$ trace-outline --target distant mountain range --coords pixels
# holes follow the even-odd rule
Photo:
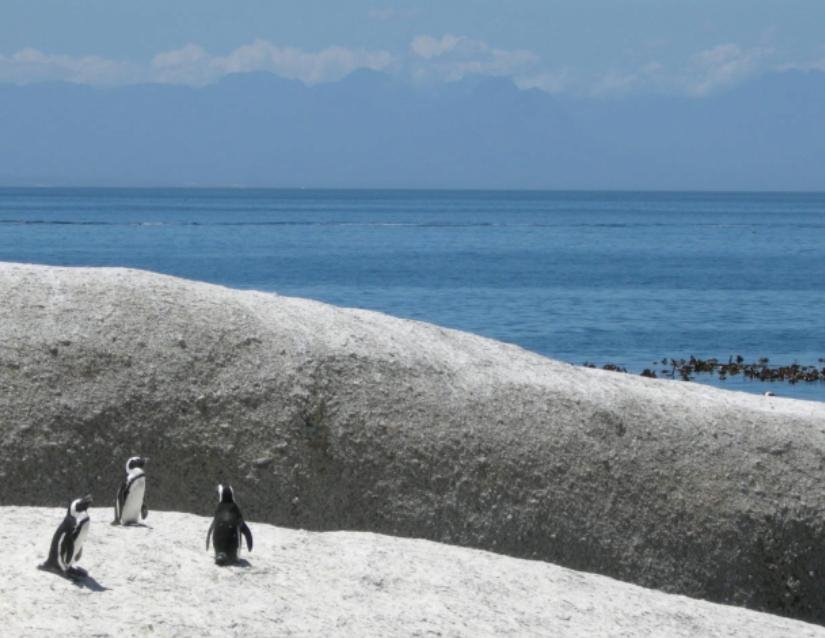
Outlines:
[[[135,85],[108,89],[62,83],[0,86],[0,185],[157,185],[208,186],[619,189],[804,190],[825,190],[825,72],[790,71],[765,75],[717,94],[700,98],[649,95],[607,99],[555,96],[536,90],[519,90],[510,80],[477,77],[431,89],[416,88],[380,73],[361,70],[338,82],[310,87],[266,73],[232,75],[202,89],[169,85]]]

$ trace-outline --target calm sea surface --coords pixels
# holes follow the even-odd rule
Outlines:
[[[378,310],[489,336],[571,363],[617,363],[637,372],[664,357],[769,357],[772,363],[816,364],[825,354],[825,194],[606,193],[518,192],[120,189],[0,189],[0,260],[61,265],[128,266],[226,285],[313,298],[339,305]],[[779,395],[825,400],[825,384],[768,385],[740,380],[721,382],[706,379],[716,385],[762,393],[768,387]]]

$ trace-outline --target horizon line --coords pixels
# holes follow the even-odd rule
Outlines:
[[[8,185],[0,183],[0,191],[49,190],[109,190],[113,191],[144,190],[259,191],[304,192],[313,191],[336,192],[445,192],[490,193],[616,193],[626,194],[639,193],[680,194],[794,194],[825,195],[825,189],[701,189],[625,188],[554,188],[510,187],[495,188],[438,186],[434,187],[406,186],[273,186],[205,185]]]

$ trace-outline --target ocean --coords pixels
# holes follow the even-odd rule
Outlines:
[[[825,288],[825,193],[538,192],[470,191],[179,189],[6,189],[0,189],[0,260],[72,266],[128,266],[224,285],[316,299],[341,306],[370,309],[488,336],[570,363],[615,364],[637,374],[646,367],[660,371],[662,358],[743,356],[748,362],[766,356],[772,364],[825,364]],[[695,381],[738,390],[825,401],[825,383],[771,383],[697,375]]]

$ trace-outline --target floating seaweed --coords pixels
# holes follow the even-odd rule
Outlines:
[[[768,357],[760,357],[755,363],[747,363],[742,355],[730,356],[725,364],[715,358],[701,359],[692,355],[687,359],[664,358],[657,362],[653,362],[653,367],[659,367],[658,374],[654,368],[646,368],[641,372],[641,376],[652,378],[664,377],[673,379],[678,378],[688,381],[693,379],[695,374],[716,374],[721,381],[740,375],[746,379],[764,382],[786,382],[791,384],[800,383],[825,382],[825,365],[821,369],[815,365],[801,365],[797,363],[786,365],[771,365]],[[627,373],[626,367],[611,363],[605,363],[600,369]],[[596,364],[585,362],[584,367],[596,368]],[[818,359],[818,363],[825,364],[825,357]]]
[[[600,367],[604,370],[620,372],[627,373],[628,371],[625,367],[615,364],[611,363],[607,363]],[[596,369],[598,366],[591,362],[585,362],[581,365],[584,367]]]

